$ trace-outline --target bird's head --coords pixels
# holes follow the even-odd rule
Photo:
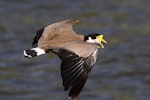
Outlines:
[[[103,38],[103,35],[96,33],[91,33],[93,34],[85,35],[84,40],[85,41],[90,43],[94,43],[98,44],[98,48],[104,48],[104,44],[103,46],[102,42],[107,43]]]

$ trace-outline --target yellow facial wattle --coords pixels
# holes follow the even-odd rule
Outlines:
[[[104,48],[104,44],[103,46],[102,42],[107,43],[103,38],[103,35],[100,35],[96,37],[98,41],[98,43],[101,45],[97,47],[99,48],[101,48],[99,47]]]

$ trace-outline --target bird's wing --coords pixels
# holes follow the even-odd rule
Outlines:
[[[41,29],[36,32],[36,36],[34,38],[32,43],[32,47],[37,47],[38,46],[38,42],[40,38],[41,37],[44,30],[44,28]]]
[[[79,40],[83,38],[83,37],[80,36],[75,33],[72,26],[73,26],[74,23],[78,22],[78,20],[64,20],[66,21],[62,21],[54,23],[48,26],[37,31],[37,33],[33,40],[32,45],[32,47],[37,47],[37,46],[41,47],[49,45],[51,46],[54,45],[60,41],[62,41],[61,43],[66,41],[70,41],[69,39],[70,37],[73,41],[73,39],[77,39]]]
[[[94,51],[90,50],[86,50],[89,51],[89,56],[85,57],[79,55],[81,54],[74,53],[76,52],[76,50],[72,51],[65,49],[57,49],[52,51],[57,54],[60,58],[62,60],[61,67],[61,74],[63,82],[63,86],[64,86],[66,92],[69,88],[69,97],[72,99],[77,97],[84,86],[84,85],[86,82],[88,76],[91,70],[93,65],[96,61],[97,55],[97,49],[93,50]],[[78,47],[75,48],[80,48],[80,51],[84,52],[84,48]],[[90,44],[89,47],[93,48]],[[87,44],[86,46],[88,46]]]

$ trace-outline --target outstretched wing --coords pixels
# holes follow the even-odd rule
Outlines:
[[[66,92],[69,88],[69,97],[72,99],[77,97],[84,86],[84,85],[86,82],[88,76],[91,71],[93,65],[96,61],[97,54],[97,50],[96,50],[93,52],[91,52],[90,56],[83,58],[85,57],[80,57],[80,56],[68,50],[64,49],[56,49],[58,50],[53,50],[53,52],[57,54],[60,58],[62,60],[61,67],[61,74],[63,82],[63,86],[64,86]]]
[[[83,36],[79,35],[76,34],[73,29],[73,24],[79,21],[76,20],[67,20],[63,21],[57,22],[47,26],[48,27],[45,27],[41,29],[36,32],[36,35],[33,40],[32,45],[33,48],[38,47],[44,49],[48,49],[52,47],[57,47],[61,45],[60,42],[63,43],[64,43],[76,40],[82,40],[83,38]],[[65,38],[70,37],[67,39]]]

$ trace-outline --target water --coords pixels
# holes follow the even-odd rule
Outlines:
[[[57,0],[52,1],[46,0],[0,0],[0,71],[0,100],[67,100],[67,92],[63,92],[62,82],[60,74],[60,61],[56,55],[52,54],[42,56],[31,59],[23,59],[23,50],[31,47],[31,43],[36,31],[37,30],[54,22],[62,20],[75,18],[80,20],[80,23],[76,24],[74,28],[77,33],[88,34],[94,32],[103,33],[108,43],[105,47],[105,49],[100,49],[98,55],[98,59],[84,88],[79,97],[79,99],[84,100],[149,100],[150,98],[150,52],[150,40],[149,42],[150,34],[150,11],[149,7],[150,1],[134,0],[114,0],[113,2],[108,0],[101,0],[71,1],[63,0],[65,1]]]

